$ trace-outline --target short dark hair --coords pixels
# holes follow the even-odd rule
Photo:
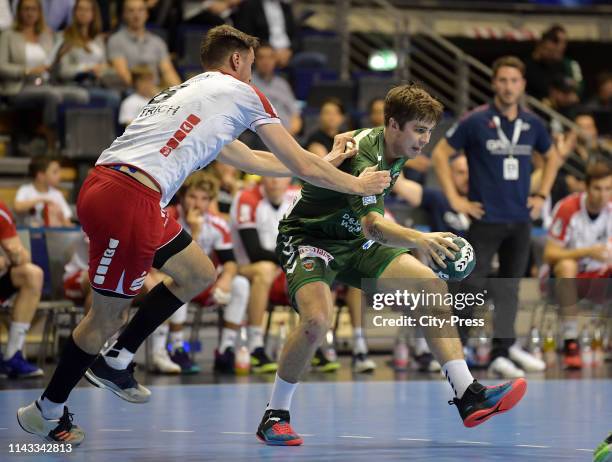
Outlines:
[[[154,74],[150,67],[145,65],[142,65],[133,67],[130,71],[132,76],[132,80],[134,84],[139,80],[142,80],[148,78],[154,78]]]
[[[219,180],[211,172],[205,171],[197,171],[189,176],[185,181],[179,190],[179,195],[182,199],[190,189],[198,189],[203,191],[208,194],[210,199],[216,198],[218,194],[220,186]]]
[[[384,124],[388,127],[391,117],[400,125],[400,129],[404,128],[405,123],[414,120],[437,123],[441,119],[443,112],[443,105],[425,90],[416,84],[406,84],[392,88],[387,94],[385,98],[384,115]]]
[[[50,156],[41,156],[37,157],[33,157],[31,161],[28,168],[29,176],[34,179],[38,173],[45,172],[52,163],[55,162],[60,163],[60,160],[58,158]]]
[[[558,24],[554,24],[546,30],[543,33],[540,40],[541,42],[548,41],[555,42],[555,43],[559,41],[559,34],[562,33],[566,34],[567,32],[564,26]]]
[[[247,51],[252,48],[254,49],[258,47],[259,42],[257,38],[249,35],[229,25],[223,25],[211,28],[203,38],[200,49],[200,54],[202,66],[206,69],[222,64],[225,59],[231,54],[236,51]]]
[[[523,77],[525,77],[525,65],[522,60],[515,56],[503,56],[495,60],[492,65],[492,78],[496,77],[498,72],[501,67],[512,67],[518,69]]]
[[[325,105],[330,104],[335,105],[343,115],[347,112],[343,103],[339,98],[335,97],[331,97],[324,99],[320,107],[321,110]]]
[[[609,162],[598,161],[588,165],[586,171],[586,175],[585,182],[588,187],[592,181],[602,179],[612,175],[612,171],[611,166]]]

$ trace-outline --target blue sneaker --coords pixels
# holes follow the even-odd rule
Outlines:
[[[201,369],[199,365],[194,362],[185,348],[181,347],[176,349],[171,353],[170,357],[171,361],[179,365],[181,369],[181,374],[195,374],[199,373]]]
[[[303,440],[292,428],[290,424],[290,416],[289,411],[283,410],[274,410],[270,409],[265,411],[264,415],[256,433],[258,439],[268,445],[281,446],[298,446],[303,444]]]
[[[479,383],[475,380],[467,389],[461,399],[455,398],[448,403],[451,405],[456,405],[466,427],[474,427],[484,422],[493,416],[497,414],[503,413],[511,409],[522,399],[526,392],[527,384],[524,378],[518,378],[497,386],[487,387]]]
[[[23,378],[38,377],[43,375],[43,370],[37,367],[25,360],[21,351],[17,351],[10,359],[3,361],[3,365],[8,374],[9,377],[14,378]]]
[[[124,400],[133,403],[144,403],[149,401],[151,395],[151,391],[137,382],[134,376],[135,363],[130,363],[127,369],[117,370],[108,365],[101,354],[100,354],[85,373],[85,378],[93,385],[99,388],[107,389]]]

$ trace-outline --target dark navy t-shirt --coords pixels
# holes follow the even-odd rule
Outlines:
[[[465,215],[454,211],[451,207],[446,197],[442,191],[430,188],[423,188],[421,207],[428,213],[430,223],[431,231],[436,232],[451,232],[459,236],[466,237],[470,222],[469,218]]]
[[[463,150],[467,157],[469,169],[469,200],[482,203],[485,211],[482,221],[495,223],[530,222],[527,202],[530,186],[530,176],[532,171],[531,156],[534,151],[545,155],[551,146],[551,139],[543,122],[533,113],[520,109],[518,116],[522,121],[522,129],[513,153],[519,164],[519,180],[505,180],[503,174],[503,163],[510,153],[508,144],[500,140],[492,117],[499,116],[501,128],[508,140],[512,140],[516,120],[510,121],[500,113],[494,104],[490,103],[473,110],[447,132],[446,137],[449,145],[458,151]]]

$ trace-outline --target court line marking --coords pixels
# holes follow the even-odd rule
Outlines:
[[[534,448],[550,448],[550,446],[537,445],[533,445],[523,444],[521,445],[515,445],[515,447],[519,447]]]
[[[134,430],[130,429],[100,429],[97,431],[104,432],[130,432]]]
[[[426,442],[430,442],[433,440],[429,439],[413,438],[400,438],[397,440],[404,441],[417,441]]]
[[[300,433],[300,436],[305,437],[311,437],[316,435],[314,434],[308,434]]]
[[[340,435],[342,436],[338,436],[338,438],[345,438],[362,439],[370,439],[374,438],[370,436],[350,435]]]
[[[574,449],[577,451],[592,452],[590,453],[596,452],[592,449]]]
[[[221,434],[236,435],[250,435],[253,433],[249,432],[221,432]]]
[[[192,433],[195,431],[191,430],[160,430],[160,432],[175,433]]]
[[[465,444],[484,445],[492,445],[492,443],[486,442],[474,441],[460,440],[456,440],[456,443]]]

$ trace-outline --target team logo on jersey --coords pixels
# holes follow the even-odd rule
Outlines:
[[[370,196],[366,196],[362,198],[362,202],[364,206],[377,203],[376,202],[376,196],[372,195]]]
[[[144,282],[146,278],[147,273],[146,271],[141,274],[141,276],[133,281],[129,289],[131,291],[135,292],[140,290],[144,284]]]
[[[368,250],[375,242],[374,240],[368,240],[362,245],[362,249],[364,250]]]
[[[314,260],[309,258],[310,259],[303,260],[302,263],[302,267],[303,267],[305,271],[310,272],[314,270],[315,266],[315,262]]]
[[[171,154],[171,152],[177,148],[185,137],[186,137],[201,120],[199,117],[194,114],[190,114],[181,124],[179,128],[173,135],[160,150],[160,154],[166,157]]]
[[[331,254],[324,250],[316,247],[310,246],[298,246],[298,250],[299,254],[301,260],[305,261],[309,258],[320,258],[324,261],[327,266],[330,261],[334,259],[334,258]]]

